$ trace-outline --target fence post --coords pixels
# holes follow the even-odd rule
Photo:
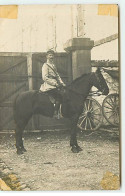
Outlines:
[[[29,90],[33,90],[33,76],[32,78],[33,73],[32,60],[32,53],[28,53],[27,58],[27,65],[28,79]],[[31,120],[32,130],[35,128],[35,122],[34,115]]]
[[[33,90],[33,80],[32,76],[33,74],[32,61],[32,53],[29,53],[27,56],[27,64],[28,78],[29,90]]]

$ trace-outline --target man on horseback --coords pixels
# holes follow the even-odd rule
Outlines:
[[[59,90],[65,86],[65,85],[57,71],[57,69],[54,63],[54,51],[52,50],[48,50],[46,55],[47,59],[46,63],[43,64],[42,71],[42,78],[44,82],[41,86],[39,91],[46,92],[56,100],[55,105],[54,118],[57,118],[58,120],[58,112],[60,105],[60,104],[62,101],[62,91]]]

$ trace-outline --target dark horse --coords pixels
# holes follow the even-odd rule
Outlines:
[[[62,108],[62,116],[71,120],[71,133],[70,144],[72,152],[78,152],[83,149],[81,149],[77,142],[76,133],[77,124],[79,117],[83,110],[83,106],[84,102],[88,95],[92,87],[93,86],[94,86],[105,95],[109,94],[109,89],[103,76],[99,68],[96,71],[88,74],[85,74],[80,77],[76,79],[69,85],[65,88],[65,93],[63,97]],[[29,120],[33,114],[40,114],[49,117],[53,117],[54,111],[54,106],[51,102],[48,95],[44,93],[39,93],[39,91],[34,90],[30,91],[24,92],[17,96],[15,100],[14,107],[14,117],[16,125],[16,131],[15,129],[16,137],[16,142],[17,154],[21,154],[26,151],[26,150],[23,145],[22,136],[24,130]]]

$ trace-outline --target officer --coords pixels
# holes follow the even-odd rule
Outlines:
[[[65,86],[65,85],[57,71],[57,69],[54,63],[54,54],[55,54],[53,50],[48,50],[47,53],[46,57],[47,59],[46,63],[43,64],[42,69],[42,78],[44,82],[41,86],[39,91],[46,92],[50,95],[55,98],[56,102],[55,105],[54,118],[57,118],[58,120],[58,113],[60,105],[60,104],[62,101],[62,95],[60,89]]]

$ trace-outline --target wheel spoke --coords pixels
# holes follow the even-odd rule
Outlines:
[[[118,124],[117,123],[118,119],[117,117],[117,113],[115,113],[114,123]]]
[[[86,118],[86,117],[81,121],[80,126],[82,125],[82,124]]]
[[[113,97],[108,98],[111,100],[113,106],[115,102],[115,96],[114,98],[114,102],[112,99]]]
[[[91,109],[89,111],[91,112],[93,108],[92,106]]]
[[[87,124],[87,119],[86,117],[85,127],[85,131],[87,127],[86,128]]]
[[[86,102],[84,103],[86,110],[87,112],[88,110]]]
[[[82,113],[84,113],[86,111],[84,107]]]
[[[90,124],[90,129],[92,129],[91,123],[89,118],[88,117],[89,126]]]
[[[92,117],[90,117],[90,118],[93,123],[94,125],[95,123]]]
[[[104,106],[106,108],[111,109],[113,109],[107,106]]]
[[[107,100],[106,102],[112,107],[114,104],[113,105]]]
[[[114,117],[114,111],[113,114],[108,118],[110,119],[113,115]]]
[[[83,114],[84,115],[80,114],[82,115],[78,118],[80,119],[86,116]]]
[[[116,119],[115,117],[116,121],[113,123],[117,124],[119,123],[119,116],[117,112],[115,112],[115,115]],[[118,123],[116,123],[116,122],[117,122]]]
[[[114,114],[113,120],[114,124],[117,124],[117,119],[115,111]]]
[[[92,114],[94,111],[95,111],[100,109],[101,108],[97,108],[91,111]]]
[[[90,110],[91,104],[90,106],[91,103],[89,99],[88,104],[88,110]]]
[[[93,115],[100,116],[99,112],[98,114],[96,113],[92,114]]]
[[[105,113],[112,113],[112,111],[105,111]]]
[[[116,113],[117,119],[119,119],[119,115],[117,111]]]
[[[94,119],[95,119],[100,122],[100,120],[95,117],[94,116],[93,114]]]

